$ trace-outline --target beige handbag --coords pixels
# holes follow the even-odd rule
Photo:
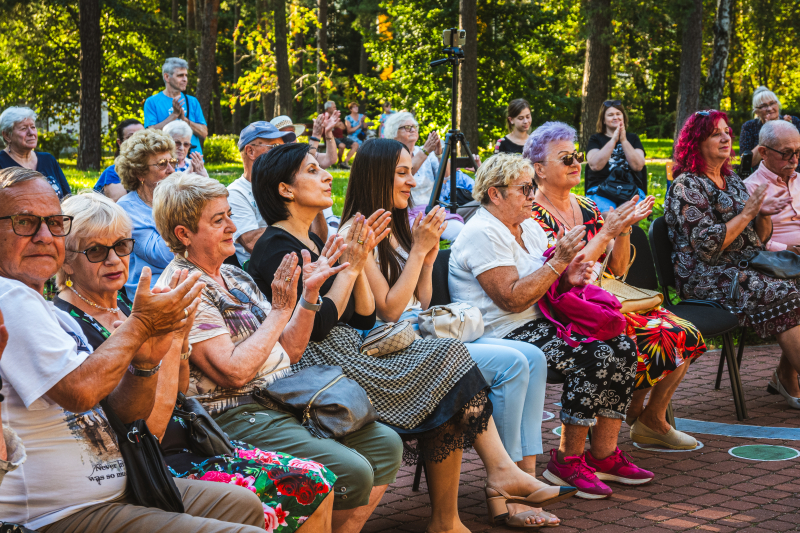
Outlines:
[[[371,330],[364,340],[360,349],[361,354],[378,357],[386,356],[404,349],[411,345],[416,339],[415,331],[412,324],[407,321],[402,321],[398,323],[391,322],[378,326]]]
[[[625,273],[621,280],[606,272],[606,267],[610,257],[611,253],[607,254],[602,266],[600,274],[595,284],[601,288],[609,292],[618,298],[622,306],[620,310],[623,314],[634,313],[645,313],[658,307],[662,304],[664,299],[662,294],[656,291],[638,288],[624,282],[627,276],[628,270],[635,260],[636,254],[635,246],[631,245],[633,252],[632,256]]]
[[[484,332],[484,325],[481,313],[479,309],[466,303],[453,303],[445,305],[434,306],[419,314],[418,319],[420,335],[425,339],[434,338],[453,338],[465,343],[471,342],[481,337]]]

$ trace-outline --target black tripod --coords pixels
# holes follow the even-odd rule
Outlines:
[[[448,163],[450,164],[450,212],[455,214],[458,208],[456,196],[456,174],[458,168],[471,168],[475,166],[475,162],[464,134],[456,128],[457,120],[457,100],[459,77],[459,65],[464,59],[464,52],[462,48],[454,44],[454,39],[458,33],[458,29],[451,29],[450,47],[442,48],[447,57],[435,60],[430,63],[431,68],[447,63],[451,65],[453,70],[452,81],[451,128],[446,135],[438,174],[426,212],[430,212],[439,202]],[[459,144],[462,146],[468,157],[457,157]]]

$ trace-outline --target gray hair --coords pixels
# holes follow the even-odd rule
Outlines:
[[[222,197],[229,197],[228,189],[217,180],[194,173],[177,172],[158,183],[154,191],[152,204],[153,214],[157,229],[170,248],[175,253],[182,253],[187,249],[175,234],[175,228],[180,225],[184,226],[194,233],[198,231],[200,217],[205,206],[209,201]]]
[[[162,131],[168,134],[173,138],[178,137],[182,138],[187,137],[191,138],[193,133],[189,125],[185,122],[181,120],[174,120],[165,126]]]
[[[324,110],[326,111],[331,107],[335,105],[335,102],[333,101],[326,101],[324,105]]]
[[[794,136],[800,136],[800,133],[792,123],[780,119],[766,122],[762,127],[759,133],[758,141],[759,145],[772,147],[773,149],[780,145],[781,141]]]
[[[62,202],[62,214],[73,216],[70,234],[65,239],[65,246],[66,252],[64,264],[70,264],[78,257],[79,253],[70,250],[81,250],[89,242],[99,237],[124,238],[131,238],[133,229],[133,223],[123,208],[102,194],[91,192],[70,196]],[[62,265],[56,275],[56,282],[59,290],[66,290],[65,282],[67,277]]]
[[[752,106],[753,113],[757,110],[757,107],[765,103],[773,100],[777,102],[780,110],[781,103],[777,96],[765,86],[759,86],[755,91],[753,95]]]
[[[165,74],[173,75],[175,69],[185,69],[188,71],[189,66],[187,61],[181,58],[172,57],[166,59],[162,67],[162,75]]]
[[[10,132],[18,122],[28,119],[36,120],[37,116],[33,110],[27,107],[9,107],[0,114],[0,132],[4,134]]]
[[[5,189],[24,182],[36,179],[47,180],[42,174],[35,170],[34,170],[16,166],[4,169],[0,169],[0,190]]]
[[[396,139],[400,127],[402,123],[410,119],[415,125],[419,126],[413,114],[407,111],[402,111],[391,115],[386,121],[384,129],[384,137],[390,139]]]

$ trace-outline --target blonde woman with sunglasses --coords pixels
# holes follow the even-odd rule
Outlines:
[[[174,172],[177,164],[175,143],[170,135],[160,130],[146,129],[133,134],[121,147],[120,154],[115,160],[115,167],[128,194],[119,199],[118,203],[126,212],[133,222],[133,231],[132,236],[136,242],[133,253],[130,257],[130,273],[125,288],[128,297],[133,300],[142,270],[146,266],[152,270],[151,288],[155,285],[156,281],[163,270],[173,258],[173,254],[157,230],[153,216],[152,205],[154,190],[161,181]]]

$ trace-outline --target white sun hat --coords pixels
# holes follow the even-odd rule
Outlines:
[[[292,126],[297,137],[301,136],[305,130],[305,125],[301,124],[294,124],[291,118],[287,116],[283,115],[274,118],[270,121],[279,131],[286,127]]]

